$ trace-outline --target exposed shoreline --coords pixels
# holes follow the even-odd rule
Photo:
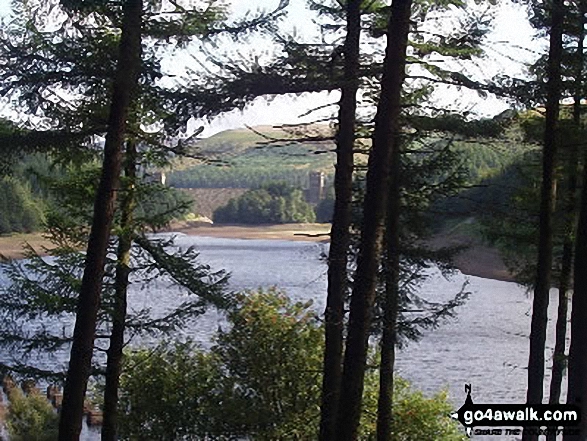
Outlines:
[[[258,225],[254,226],[238,225],[204,225],[194,226],[190,224],[181,224],[173,225],[169,231],[176,232],[180,232],[192,236],[203,236],[220,238],[243,239],[258,239],[279,240],[296,241],[329,242],[330,224],[301,223],[296,224]]]
[[[256,239],[325,242],[329,240],[330,224],[293,224],[252,226],[234,225],[226,225],[220,226],[214,225],[196,226],[192,224],[183,223],[174,225],[169,231],[182,233],[192,236],[201,236],[236,239]],[[472,243],[470,247],[455,259],[456,266],[463,274],[504,281],[513,281],[502,260],[496,250],[483,245]],[[18,234],[7,236],[0,236],[0,254],[8,258],[17,259],[24,257],[22,246],[24,242],[28,243],[41,255],[46,254],[46,249],[51,247],[51,243],[40,233],[32,233],[30,234]],[[431,242],[435,246],[463,244],[463,239],[453,237],[447,238],[439,237]]]

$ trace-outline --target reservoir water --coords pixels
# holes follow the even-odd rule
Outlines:
[[[465,402],[464,384],[471,383],[473,400],[479,403],[521,403],[525,401],[528,343],[531,308],[531,299],[524,289],[513,283],[490,280],[457,273],[448,281],[437,271],[431,270],[430,278],[421,288],[421,294],[430,300],[448,299],[458,292],[464,282],[468,280],[467,290],[471,293],[469,300],[459,308],[457,317],[441,324],[438,329],[426,332],[420,341],[411,343],[397,354],[397,371],[417,388],[430,395],[443,388],[448,389],[450,401],[458,408]],[[230,272],[230,289],[235,291],[274,286],[284,290],[294,299],[313,300],[316,311],[323,313],[326,290],[326,265],[321,256],[327,249],[320,243],[267,240],[239,240],[177,235],[176,244],[182,247],[195,246],[200,253],[200,261],[217,270],[224,269]],[[155,310],[180,301],[165,281],[151,283],[146,290],[134,290],[130,297],[130,308],[137,309],[151,306]],[[182,333],[206,346],[214,332],[224,323],[220,315],[210,311]],[[551,296],[548,346],[553,347],[553,317],[557,307],[556,291],[552,289]]]

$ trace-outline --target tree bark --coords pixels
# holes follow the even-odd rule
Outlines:
[[[567,360],[565,354],[567,330],[569,293],[572,280],[574,252],[573,248],[576,231],[577,191],[579,149],[578,136],[573,138],[570,147],[570,154],[567,160],[568,168],[568,183],[565,201],[564,238],[559,289],[555,341],[552,372],[549,395],[549,404],[559,404],[563,379]],[[580,131],[582,126],[581,121],[581,103],[583,83],[583,75],[584,25],[585,21],[583,7],[579,7],[579,23],[580,21],[576,58],[577,68],[574,80],[575,90],[573,113],[574,130]],[[546,441],[556,441],[556,433],[549,433]]]
[[[583,165],[583,183],[577,231],[575,243],[574,288],[572,299],[571,326],[571,342],[568,360],[568,381],[567,404],[579,405],[581,409],[581,420],[578,427],[580,431],[579,435],[564,434],[564,441],[587,441],[587,379],[584,375],[587,371],[587,274],[585,270],[587,262],[587,167]],[[583,163],[587,165],[587,152]]]
[[[121,213],[120,232],[118,245],[114,300],[112,315],[112,327],[109,348],[107,354],[107,362],[105,378],[103,421],[101,436],[101,441],[116,441],[117,427],[119,382],[122,364],[127,307],[127,295],[129,283],[131,251],[134,237],[133,210],[135,205],[136,155],[135,141],[127,141],[125,173],[126,178],[125,193],[121,203]]]
[[[84,271],[78,304],[68,372],[64,389],[64,394],[59,426],[59,441],[79,441],[83,416],[83,407],[88,378],[90,374],[94,339],[105,260],[114,210],[114,205],[121,167],[121,149],[126,127],[126,121],[132,94],[137,84],[141,61],[142,0],[127,0],[124,5],[124,13],[116,74],[113,86],[113,92],[104,151],[102,173],[94,205],[94,214],[87,251]]]
[[[337,441],[356,441],[360,419],[364,378],[373,305],[376,287],[384,219],[387,206],[390,164],[393,150],[399,147],[401,92],[405,75],[406,52],[412,0],[394,0],[391,7],[391,15],[388,23],[386,56],[381,84],[381,93],[376,115],[372,149],[369,156],[365,199],[363,205],[363,221],[360,246],[351,299],[347,341],[344,362],[337,426]]]
[[[377,441],[391,441],[392,436],[395,351],[397,340],[397,322],[399,302],[400,254],[400,236],[399,232],[401,203],[401,190],[400,186],[401,160],[400,149],[398,145],[393,151],[390,174],[389,203],[387,212],[386,233],[386,249],[384,266],[385,270],[385,296],[383,300],[383,331],[381,343],[381,356],[377,421]]]
[[[579,222],[575,244],[574,289],[572,301],[571,324],[571,343],[568,364],[568,384],[567,403],[577,405],[581,407],[580,435],[564,435],[564,441],[576,440],[585,441],[587,437],[587,379],[584,375],[587,371],[587,273],[585,269],[587,265],[587,186],[583,184]],[[583,182],[587,182],[587,167],[584,167]]]
[[[552,0],[552,20],[550,34],[546,112],[542,167],[543,165],[539,228],[538,260],[533,302],[533,309],[531,322],[527,399],[527,404],[541,404],[543,398],[546,330],[548,317],[547,313],[551,281],[552,259],[552,226],[553,210],[555,199],[555,159],[558,142],[558,130],[559,104],[561,93],[561,76],[562,42],[564,11],[563,0]],[[537,440],[539,435],[535,435],[526,429],[523,434],[523,441]]]
[[[353,153],[355,138],[356,109],[357,105],[356,97],[359,85],[359,52],[361,17],[360,0],[352,0],[347,3],[347,32],[344,51],[345,61],[345,80],[341,90],[341,97],[339,107],[339,124],[337,136],[337,162],[334,181],[335,198],[328,263],[328,289],[325,316],[325,340],[320,429],[319,441],[329,441],[335,438],[336,420],[341,384],[344,322],[344,306],[348,285],[348,276],[347,272],[352,206],[352,185],[354,161]]]

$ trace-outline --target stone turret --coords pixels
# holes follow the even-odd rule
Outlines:
[[[306,193],[306,199],[308,203],[315,204],[319,203],[324,197],[325,187],[325,176],[324,172],[320,171],[314,171],[309,173],[309,187]]]

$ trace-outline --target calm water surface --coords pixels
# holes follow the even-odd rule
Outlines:
[[[397,354],[397,368],[399,373],[428,395],[446,387],[452,403],[458,408],[465,400],[464,383],[472,383],[474,401],[480,403],[521,403],[525,401],[527,352],[531,307],[531,300],[524,289],[514,284],[458,274],[448,281],[437,272],[432,270],[430,280],[421,287],[421,294],[429,300],[448,299],[458,292],[464,281],[470,281],[467,290],[471,292],[470,300],[458,309],[458,317],[444,323],[437,329],[426,333],[420,342],[411,343]],[[326,246],[317,243],[268,240],[245,240],[212,238],[177,235],[176,244],[182,247],[195,246],[200,253],[200,260],[215,269],[225,269],[231,273],[230,290],[239,290],[275,286],[285,290],[293,299],[313,300],[315,309],[322,314],[325,304],[326,282],[326,266],[321,256]],[[162,280],[150,284],[147,290],[134,289],[130,294],[130,307],[136,309],[151,307],[155,313],[162,313],[167,306],[178,304],[182,300],[166,281]],[[206,346],[217,329],[225,323],[219,314],[210,311],[182,333]],[[554,316],[556,309],[556,291],[551,292],[550,318]],[[549,345],[553,347],[553,338],[549,337]]]
[[[399,373],[428,395],[443,389],[448,389],[450,401],[458,408],[465,401],[464,383],[472,383],[474,401],[480,403],[523,403],[525,399],[527,375],[528,340],[531,312],[531,298],[523,288],[513,283],[457,274],[447,281],[438,271],[432,271],[430,280],[421,287],[420,294],[430,300],[446,300],[458,292],[464,282],[468,280],[467,290],[472,293],[466,304],[459,308],[457,318],[444,322],[437,330],[426,332],[420,342],[412,342],[399,352],[396,364]],[[231,287],[237,290],[276,285],[284,289],[295,299],[313,300],[317,311],[322,312],[325,304],[326,280],[326,265],[320,258],[324,245],[306,242],[218,239],[187,236],[178,238],[177,244],[183,246],[194,245],[200,250],[202,259],[213,266],[231,271]],[[556,315],[557,291],[552,289],[549,314],[549,352],[554,344],[552,318]],[[204,326],[208,336],[217,329],[218,323],[211,321]],[[475,437],[494,440],[498,437]]]

